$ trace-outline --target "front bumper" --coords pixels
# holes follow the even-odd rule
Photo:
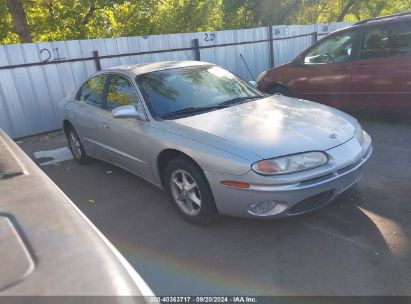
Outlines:
[[[372,154],[371,138],[364,132],[364,142],[361,146],[355,138],[343,144],[326,151],[330,160],[328,164],[321,167],[303,172],[273,177],[261,176],[250,170],[249,172],[241,176],[235,176],[209,172],[205,172],[214,196],[217,208],[220,214],[241,217],[261,217],[280,218],[305,213],[322,207],[332,202],[335,197],[358,182],[362,175],[362,167]],[[254,214],[248,211],[248,207],[252,202],[273,201],[277,202],[276,206],[267,213],[259,214]],[[245,189],[236,188],[221,185],[220,181],[230,180],[249,183],[251,188]]]

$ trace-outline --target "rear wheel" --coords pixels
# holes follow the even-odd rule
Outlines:
[[[290,91],[285,87],[277,85],[272,87],[268,90],[269,95],[270,94],[275,95],[281,95],[285,96],[292,97],[292,95]]]
[[[77,162],[81,164],[85,164],[89,162],[90,158],[86,155],[84,148],[76,131],[75,130],[72,126],[69,126],[67,130],[67,135],[69,146],[70,149],[74,158]]]
[[[167,166],[165,172],[165,186],[171,202],[181,217],[192,224],[201,225],[207,224],[216,218],[218,214],[212,193],[205,176],[201,170],[191,161],[183,157],[178,157],[170,162]]]

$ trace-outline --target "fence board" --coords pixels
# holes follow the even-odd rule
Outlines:
[[[66,96],[64,92],[62,83],[65,79],[61,79],[57,65],[51,65],[46,65],[42,66],[44,74],[46,75],[46,84],[48,88],[52,101],[52,107],[57,114],[57,103],[61,100]],[[50,49],[51,51],[52,45],[48,41],[43,43],[38,43],[37,48],[39,51],[43,49]]]
[[[106,48],[107,54],[108,55],[114,55],[119,54],[119,52],[117,44],[117,39],[108,38],[103,40]],[[114,57],[116,58],[112,58],[108,59],[108,66],[111,67],[115,66],[119,66],[121,65],[121,61],[119,57]]]
[[[32,66],[27,69],[31,83],[34,84],[33,89],[35,93],[34,97],[36,101],[40,116],[43,123],[44,128],[51,130],[56,128],[58,123],[55,109],[52,97],[51,96],[48,84],[47,78],[49,75],[44,73],[44,70],[42,66]],[[31,63],[38,62],[40,59],[39,53],[37,52],[37,48],[35,44],[22,44],[22,49],[27,63]]]
[[[116,39],[117,41],[118,52],[119,54],[123,54],[130,53],[131,51],[129,47],[128,38],[129,37],[123,37]],[[120,57],[120,64],[123,65],[128,65],[132,63],[131,58],[131,56],[127,56],[123,57]]]
[[[92,55],[92,51],[94,50],[92,41],[90,40],[81,40],[79,41],[80,45],[81,53],[81,58],[88,57],[90,57]],[[94,62],[89,60],[90,61],[84,61],[83,63],[85,67],[87,78],[96,72],[96,67]]]
[[[23,118],[32,132],[37,133],[42,132],[45,128],[39,109],[35,93],[32,87],[41,84],[32,83],[32,79],[30,79],[29,73],[27,68],[18,68],[11,71],[12,73],[12,78],[16,88],[19,102],[21,105]],[[15,45],[6,45],[5,48],[7,59],[10,64],[19,64],[26,63],[20,43]],[[12,115],[17,113],[11,113]]]
[[[79,87],[84,81],[87,77],[87,73],[84,61],[78,61],[80,62],[76,62],[70,63],[73,75],[75,87]],[[81,48],[80,43],[79,41],[66,41],[66,46],[68,57],[68,58],[72,59],[73,58],[82,58],[82,52]]]
[[[6,106],[5,100],[2,88],[0,87],[0,118],[1,126],[6,133],[13,137],[16,136],[12,125],[10,121],[10,115],[8,110]]]

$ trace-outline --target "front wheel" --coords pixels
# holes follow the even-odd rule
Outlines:
[[[171,202],[181,217],[192,224],[201,225],[207,224],[216,218],[218,214],[212,193],[205,176],[201,170],[191,161],[183,157],[179,157],[171,161],[167,166],[165,172],[165,185]]]

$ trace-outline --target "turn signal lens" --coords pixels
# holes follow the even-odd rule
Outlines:
[[[277,163],[270,160],[265,160],[258,163],[257,162],[257,167],[259,171],[264,172],[270,172],[274,173],[280,171],[281,169],[279,165]]]
[[[225,186],[233,187],[237,188],[246,189],[247,189],[251,186],[247,183],[234,181],[221,181],[220,183]]]

